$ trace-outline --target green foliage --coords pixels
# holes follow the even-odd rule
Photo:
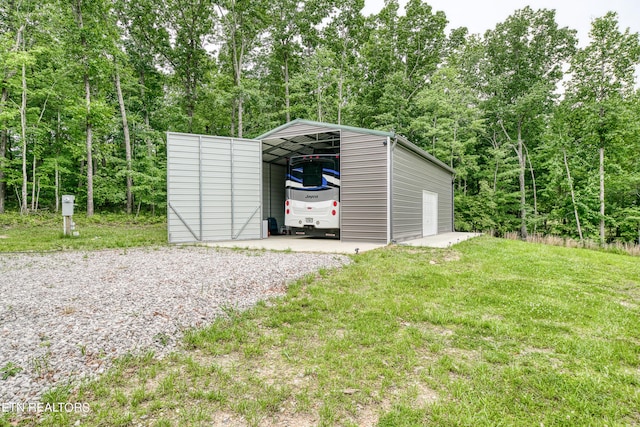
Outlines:
[[[566,105],[563,115],[570,124],[566,136],[587,155],[584,174],[589,182],[589,174],[598,176],[604,183],[604,188],[599,191],[598,196],[603,199],[604,216],[598,211],[597,221],[600,225],[600,241],[623,238],[633,240],[640,237],[629,231],[629,222],[622,218],[630,213],[633,218],[633,212],[638,205],[639,197],[637,190],[637,163],[634,159],[638,149],[637,97],[634,93],[635,78],[634,69],[640,62],[640,39],[637,33],[631,34],[628,29],[623,32],[618,29],[617,14],[611,12],[602,17],[594,20],[590,33],[591,43],[574,55],[571,64],[572,79],[568,83]],[[603,232],[606,226],[609,230],[608,236]],[[594,185],[585,190],[593,191]],[[613,56],[607,52],[617,52]],[[604,157],[600,160],[599,151]],[[624,224],[621,229],[618,224]]]
[[[459,231],[465,231],[494,230],[499,231],[500,224],[495,215],[498,210],[499,196],[491,189],[486,181],[481,181],[479,193],[474,195],[456,194],[454,202],[456,210],[455,221],[455,229]]]
[[[445,33],[447,17],[423,0],[409,0],[402,13],[398,0],[388,0],[378,14],[362,16],[363,0],[257,1],[239,0],[98,1],[45,1],[39,2],[8,2],[0,10],[0,213],[26,206],[29,213],[56,210],[60,194],[76,194],[79,210],[88,209],[90,189],[98,212],[119,212],[127,206],[127,177],[132,179],[133,214],[152,214],[166,210],[166,131],[255,137],[296,117],[398,132],[455,169],[456,227],[505,233],[516,229],[578,237],[576,212],[585,238],[595,238],[603,220],[607,240],[638,240],[635,219],[640,201],[640,97],[636,94],[634,70],[640,59],[639,35],[618,28],[617,15],[613,12],[592,21],[591,44],[576,50],[574,30],[558,27],[554,10],[521,8],[482,36],[469,34],[465,27]],[[131,146],[131,166],[127,165],[124,127],[114,80],[119,75]],[[600,215],[599,148],[605,148],[605,215]],[[25,67],[26,100],[24,139],[21,117],[23,63]],[[92,148],[87,153],[87,130],[92,129]],[[567,85],[561,101],[558,86],[562,79]],[[91,101],[87,107],[85,77],[88,83]],[[88,171],[94,172],[92,189],[88,184]],[[88,153],[94,162],[87,166]]]

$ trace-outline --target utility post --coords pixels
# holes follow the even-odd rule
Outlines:
[[[63,232],[66,237],[72,235],[72,231],[75,227],[75,224],[73,222],[74,205],[75,195],[62,195],[62,204],[63,226]]]

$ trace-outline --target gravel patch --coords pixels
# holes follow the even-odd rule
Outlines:
[[[247,309],[261,300],[285,294],[287,283],[322,268],[338,267],[349,262],[349,258],[341,255],[297,253],[237,251],[195,247],[165,247],[154,249],[137,249],[41,254],[0,254],[0,402],[37,401],[49,387],[87,378],[94,378],[110,367],[113,359],[128,353],[137,353],[152,349],[159,358],[175,349],[185,329],[207,325],[229,308]]]

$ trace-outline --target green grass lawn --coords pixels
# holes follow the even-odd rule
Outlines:
[[[352,264],[339,270],[323,272],[292,285],[286,297],[264,303],[247,313],[231,313],[206,329],[190,331],[184,339],[184,349],[159,362],[150,354],[125,358],[98,381],[71,392],[62,388],[46,396],[52,402],[88,402],[92,410],[88,415],[46,414],[39,421],[44,425],[109,425],[181,426],[192,425],[452,426],[639,425],[640,417],[640,259],[630,256],[480,237],[446,250],[391,247],[355,255]]]
[[[64,236],[62,216],[58,214],[39,214],[21,215],[14,213],[0,214],[0,252],[51,251],[77,249],[87,250],[141,246],[167,245],[167,235],[166,218],[162,216],[137,218],[120,214],[95,215],[89,218],[81,214],[73,216],[79,236]]]

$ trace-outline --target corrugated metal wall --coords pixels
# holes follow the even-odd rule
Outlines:
[[[285,181],[286,167],[274,164],[263,163],[263,219],[270,217],[276,218],[279,227],[284,225]]]
[[[387,243],[387,148],[385,144],[387,137],[342,130],[341,135],[341,240],[348,241],[366,241]]]
[[[392,239],[399,241],[422,237],[422,227],[423,189],[438,194],[438,233],[453,231],[452,226],[453,207],[452,202],[452,178],[451,173],[432,163],[402,146],[398,144],[395,148],[392,155],[393,162],[392,193]]]
[[[167,133],[167,187],[168,209],[167,215],[169,242],[192,242],[197,240],[201,237],[200,218],[200,188],[199,184],[200,177],[199,158],[200,146],[199,139],[191,135]]]
[[[261,175],[262,157],[260,141],[187,134],[167,133],[167,144],[168,226],[169,242],[174,243],[239,239],[253,239],[261,237],[262,203]]]
[[[233,239],[251,239],[262,238],[262,188],[261,184],[262,166],[262,156],[261,143],[255,140],[231,139],[230,147],[233,154],[232,161],[231,186],[232,190],[231,209],[233,220],[229,235]],[[216,138],[220,141],[225,138]]]

